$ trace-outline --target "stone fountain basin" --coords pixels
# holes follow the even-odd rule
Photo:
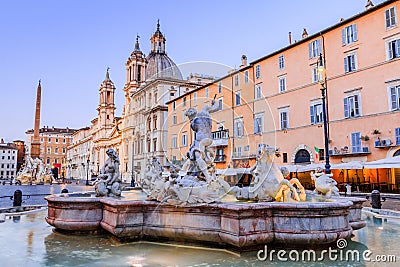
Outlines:
[[[287,246],[331,244],[340,238],[349,238],[353,231],[363,227],[367,224],[361,219],[362,203],[366,200],[359,198],[334,198],[328,202],[312,202],[290,203],[273,202],[255,203],[216,203],[191,206],[176,207],[168,204],[143,200],[129,200],[110,198],[49,196],[45,198],[48,202],[48,215],[45,221],[56,228],[66,231],[95,231],[102,228],[119,238],[124,240],[163,239],[178,241],[203,242],[210,243],[226,247],[233,247],[239,250],[246,250],[270,243],[281,244]]]

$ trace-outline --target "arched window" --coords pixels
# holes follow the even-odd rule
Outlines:
[[[304,149],[301,149],[296,153],[295,158],[295,163],[311,163],[310,160],[310,155],[308,151]]]

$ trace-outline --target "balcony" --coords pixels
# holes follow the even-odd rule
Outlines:
[[[226,155],[216,155],[215,160],[214,158],[214,162],[217,162],[215,163],[220,162],[225,162],[226,160]]]
[[[379,139],[374,142],[375,148],[384,148],[393,147],[397,145],[390,140],[391,139],[385,138],[387,139],[383,139],[377,138]]]
[[[359,147],[355,149],[349,149],[349,147],[345,146],[341,148],[339,148],[335,147],[333,150],[329,150],[329,153],[330,157],[355,156],[359,155],[363,155],[370,154],[371,152],[368,146]]]
[[[213,142],[211,146],[211,147],[224,146],[228,146],[229,131],[226,129],[224,130],[220,130],[212,132],[212,136]]]
[[[232,156],[233,161],[234,160],[243,159],[249,159],[256,158],[256,154],[246,153],[238,152],[234,152]]]

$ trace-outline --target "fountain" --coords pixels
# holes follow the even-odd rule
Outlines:
[[[19,171],[16,177],[13,182],[15,184],[37,184],[52,183],[54,179],[51,172],[45,165],[40,158],[33,158],[27,154],[25,156],[23,168]]]
[[[101,177],[96,186],[96,197],[73,196],[65,195],[45,197],[48,202],[48,215],[45,220],[55,228],[66,231],[94,232],[102,228],[122,240],[167,240],[206,243],[242,251],[251,250],[269,243],[291,246],[315,246],[332,243],[342,238],[349,238],[353,231],[364,227],[365,223],[361,218],[362,204],[366,199],[350,198],[342,198],[337,196],[333,179],[325,174],[314,175],[316,180],[316,192],[307,194],[300,182],[296,179],[286,180],[279,168],[272,162],[277,150],[268,146],[260,146],[256,165],[251,168],[254,180],[250,186],[242,188],[231,186],[215,173],[214,152],[211,147],[211,113],[217,108],[214,100],[211,106],[206,106],[199,112],[189,108],[186,114],[191,122],[191,127],[196,133],[196,137],[189,150],[187,160],[182,167],[171,165],[170,174],[166,176],[162,165],[154,158],[149,163],[144,178],[137,181],[148,197],[144,199],[128,199],[118,194],[119,182],[115,177],[119,177],[118,158],[113,150],[108,151],[109,158],[103,167]]]

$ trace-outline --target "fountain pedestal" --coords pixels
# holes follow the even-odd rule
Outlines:
[[[288,246],[329,244],[340,238],[346,238],[350,236],[352,231],[363,227],[366,223],[361,220],[361,203],[366,200],[354,198],[337,198],[330,202],[313,202],[291,203],[268,202],[262,203],[218,203],[177,207],[155,201],[133,200],[129,201],[112,198],[70,198],[51,196],[46,198],[49,204],[48,216],[45,220],[51,225],[62,230],[73,231],[93,231],[97,227],[101,227],[117,237],[124,240],[161,239],[167,239],[176,241],[205,242],[244,251],[256,247],[271,243],[276,243]]]

